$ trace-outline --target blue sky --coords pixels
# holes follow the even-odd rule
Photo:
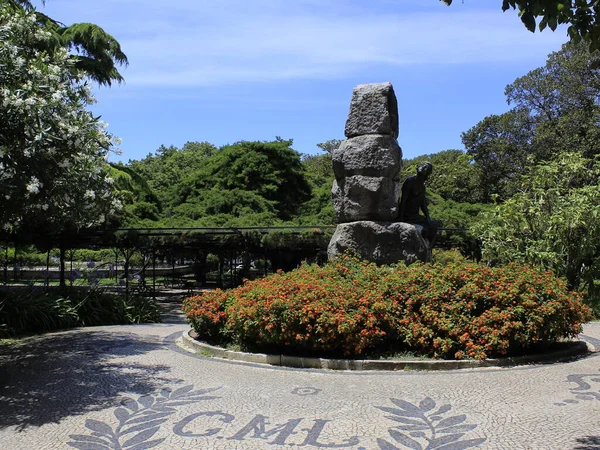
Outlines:
[[[94,22],[118,39],[131,64],[122,70],[126,84],[94,89],[98,102],[92,109],[110,124],[109,131],[122,139],[121,154],[112,160],[139,159],[156,150],[162,144],[180,147],[187,141],[207,141],[219,146],[242,140],[272,140],[277,136],[294,139],[294,148],[303,153],[321,153],[316,144],[333,138],[342,139],[353,86],[357,84],[390,81],[394,87],[399,104],[400,134],[398,140],[406,158],[462,146],[460,135],[486,116],[508,111],[504,95],[505,86],[529,71],[544,64],[547,54],[560,48],[567,39],[564,30],[531,34],[523,27],[515,11],[501,12],[501,0],[456,0],[450,8],[436,0],[106,0],[47,0],[45,8],[38,3],[39,9],[63,23]]]

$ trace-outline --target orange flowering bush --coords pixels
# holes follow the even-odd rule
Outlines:
[[[478,359],[514,354],[525,351],[538,343],[546,343],[578,335],[585,320],[590,320],[590,310],[581,303],[580,295],[567,291],[565,283],[551,274],[529,266],[513,265],[491,268],[461,263],[439,266],[427,264],[380,266],[345,255],[324,266],[308,265],[287,273],[281,272],[259,280],[247,281],[240,287],[227,291],[212,291],[184,300],[184,310],[192,326],[202,338],[214,343],[235,342],[248,350],[291,354],[354,358],[409,351],[437,358]]]
[[[184,313],[201,339],[214,343],[219,343],[225,341],[226,330],[225,325],[227,316],[225,311],[227,304],[229,293],[220,289],[217,289],[207,294],[189,297],[184,300],[182,308]]]

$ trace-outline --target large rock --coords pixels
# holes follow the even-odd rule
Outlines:
[[[388,177],[394,179],[398,179],[401,166],[402,152],[395,138],[389,135],[364,135],[347,139],[341,143],[340,147],[333,152],[332,158],[334,174],[336,179],[356,175],[361,175],[375,177]]]
[[[338,225],[328,247],[328,259],[334,258],[347,250],[351,250],[363,258],[378,264],[391,264],[403,261],[409,264],[419,260],[426,261],[430,258],[427,244],[420,231],[421,226],[398,222],[357,221]]]
[[[386,177],[373,177],[357,175],[334,180],[332,191],[332,200],[338,223],[351,222],[363,220],[388,221],[396,220],[398,214],[398,200],[400,185],[399,181]]]
[[[396,97],[390,82],[385,83],[365,84],[356,86],[353,91],[349,114],[345,126],[345,135],[349,138],[362,135],[371,134],[385,134],[390,135],[396,140],[398,136],[398,110]]]

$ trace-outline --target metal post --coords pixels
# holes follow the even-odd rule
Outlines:
[[[156,299],[156,275],[155,271],[156,267],[156,253],[154,247],[152,250],[152,268],[153,288],[153,298]]]
[[[7,285],[8,283],[8,246],[9,244],[7,239],[6,242],[5,256],[4,263],[4,284]]]

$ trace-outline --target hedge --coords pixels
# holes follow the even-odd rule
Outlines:
[[[582,324],[591,318],[590,310],[582,304],[579,294],[568,291],[564,282],[550,273],[533,267],[514,264],[493,268],[461,262],[441,266],[419,263],[411,265],[379,266],[345,255],[324,266],[306,265],[287,273],[279,272],[263,279],[247,281],[240,287],[226,291],[218,289],[185,299],[183,309],[190,323],[201,339],[217,344],[237,343],[245,350],[316,356],[353,358],[410,352],[435,358],[457,359],[470,358],[478,359],[522,354],[541,344],[549,344],[578,335],[582,329]]]

